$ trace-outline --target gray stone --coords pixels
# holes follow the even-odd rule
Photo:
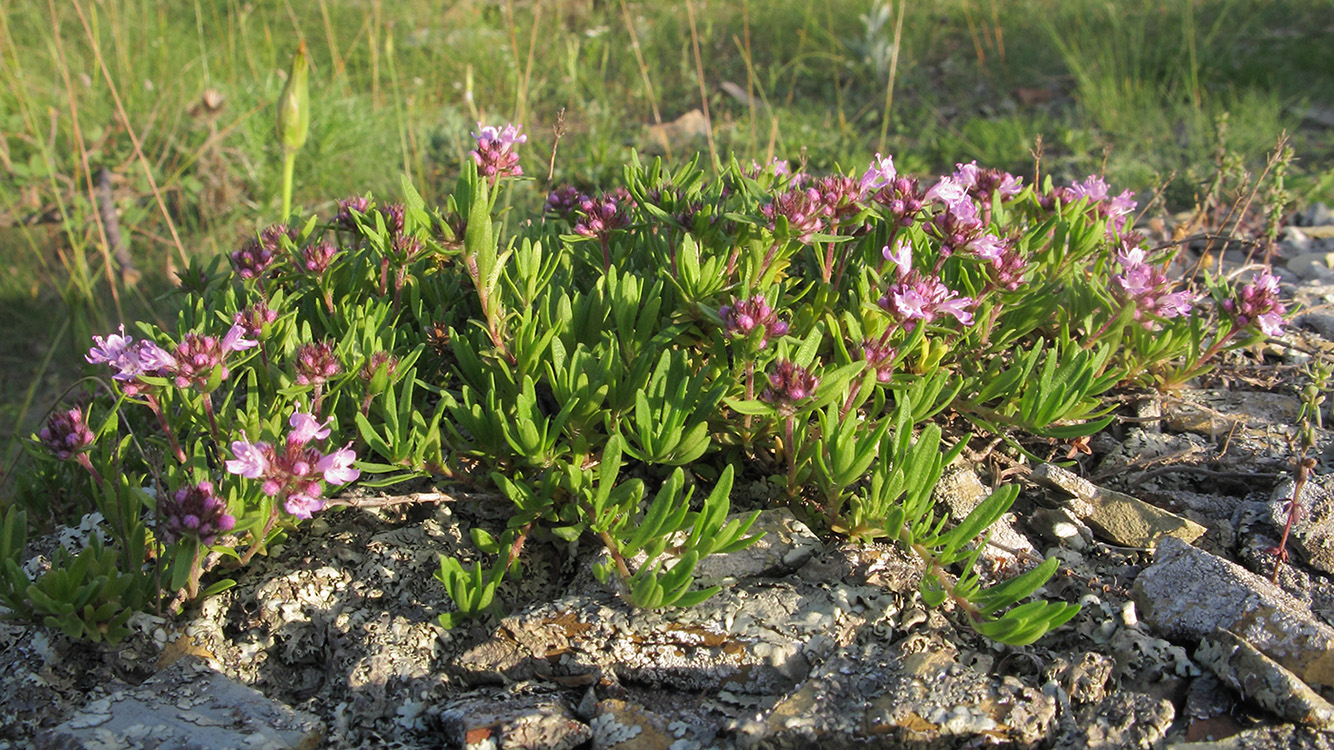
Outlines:
[[[1203,526],[1127,494],[1100,487],[1054,464],[1040,464],[1031,472],[1031,478],[1041,484],[1069,495],[1066,505],[1074,514],[1084,520],[1102,537],[1118,545],[1141,548],[1152,548],[1166,538],[1173,537],[1189,542],[1199,538],[1206,530]]]
[[[1299,315],[1293,322],[1296,326],[1311,330],[1327,341],[1334,341],[1334,314],[1323,311],[1315,311]]]
[[[1334,733],[1289,725],[1281,726],[1265,726],[1245,730],[1226,738],[1212,741],[1181,742],[1167,745],[1165,750],[1334,750]]]
[[[1194,657],[1197,662],[1208,668],[1221,680],[1249,700],[1288,721],[1320,728],[1328,728],[1334,720],[1334,708],[1294,674],[1266,656],[1246,641],[1227,631],[1221,630],[1203,639]]]
[[[750,531],[749,535],[762,535],[758,541],[745,549],[730,553],[710,555],[697,563],[694,574],[697,585],[702,587],[731,584],[744,579],[765,576],[777,577],[802,567],[823,545],[819,538],[787,508],[774,508],[761,511]],[[750,514],[735,514],[744,517]]]
[[[1212,390],[1183,391],[1180,398],[1165,403],[1165,424],[1171,429],[1183,432],[1191,432],[1209,436],[1228,435],[1235,427],[1255,431],[1271,430],[1277,425],[1293,424],[1301,410],[1301,400],[1291,394],[1254,391]]]
[[[1334,278],[1334,272],[1330,268],[1329,254],[1324,252],[1308,252],[1289,259],[1286,264],[1287,269],[1298,275],[1303,280],[1327,283]]]
[[[562,696],[552,692],[514,695],[498,691],[479,691],[449,700],[440,710],[440,719],[445,736],[455,746],[471,750],[500,747],[530,750],[568,750],[588,742],[594,736],[590,727],[577,720]]]
[[[1056,700],[1012,677],[1000,677],[961,662],[956,648],[937,633],[913,634],[888,647],[871,643],[846,650],[822,665],[807,681],[785,696],[776,706],[739,725],[738,747],[752,749],[887,747],[969,747],[994,744],[1030,746],[1042,741],[1056,720]]]
[[[1303,227],[1334,225],[1334,212],[1324,202],[1316,202],[1299,213],[1297,217],[1299,225]]]
[[[805,679],[812,663],[826,656],[869,616],[880,616],[894,601],[880,589],[839,585],[827,588],[774,583],[761,586],[738,586],[725,590],[696,608],[653,611],[637,610],[609,597],[575,595],[539,605],[502,620],[490,639],[462,654],[453,664],[467,681],[484,684],[536,678],[556,679],[566,684],[624,683],[693,691],[724,689],[756,694],[778,694]]]
[[[195,748],[266,748],[274,750],[293,748],[309,750],[318,746],[324,735],[324,726],[317,718],[270,700],[254,689],[232,681],[195,657],[183,657],[140,685],[88,703],[70,719],[37,737],[37,747],[62,750],[149,747],[159,750]]]
[[[1127,748],[1141,748],[1149,750],[1160,745],[1175,717],[1175,709],[1170,701],[1137,692],[1120,692],[1108,695],[1098,702],[1081,705],[1072,713],[1063,714],[1053,747],[1095,750],[1121,750]]]
[[[1200,640],[1220,629],[1231,631],[1315,687],[1334,686],[1334,629],[1315,618],[1308,607],[1270,582],[1233,563],[1168,536],[1158,546],[1154,564],[1139,573],[1132,591],[1142,620],[1165,637],[1180,640]]]

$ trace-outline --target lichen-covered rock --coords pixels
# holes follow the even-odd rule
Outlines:
[[[518,691],[478,691],[462,695],[450,700],[440,707],[439,717],[445,736],[452,745],[470,750],[488,750],[496,748],[513,748],[517,750],[569,750],[584,744],[594,737],[592,729],[575,717],[562,695],[551,690],[529,693]]]
[[[1204,639],[1195,653],[1195,660],[1208,668],[1226,684],[1236,690],[1244,697],[1288,721],[1320,728],[1329,728],[1334,721],[1334,707],[1288,670],[1267,657],[1248,642],[1225,630],[1219,630]]]
[[[1106,696],[1098,702],[1081,705],[1071,715],[1063,715],[1052,746],[1058,748],[1097,750],[1128,750],[1138,748],[1145,750],[1159,747],[1175,717],[1175,709],[1170,701],[1135,692],[1117,692]]]
[[[817,669],[807,681],[772,708],[739,725],[738,747],[750,749],[783,750],[790,748],[846,748],[871,746],[952,748],[1002,743],[1031,747],[1045,738],[1056,717],[1056,700],[1014,678],[985,673],[960,662],[954,647],[937,633],[913,634],[890,646],[870,642],[846,649]]]
[[[324,725],[315,717],[270,700],[256,690],[238,684],[191,656],[177,661],[142,684],[92,701],[70,719],[37,737],[37,747],[63,750],[117,748],[152,748],[159,750],[198,748],[248,747],[275,750],[314,750],[324,735]]]
[[[777,577],[798,569],[808,561],[823,545],[819,538],[787,508],[773,508],[760,511],[748,535],[760,535],[759,539],[749,547],[735,552],[711,555],[699,561],[694,572],[697,585],[702,587],[731,584],[741,580],[763,576]],[[750,514],[734,514],[730,519]]]
[[[783,692],[805,678],[812,662],[835,650],[840,639],[866,620],[865,614],[881,602],[878,590],[839,586],[828,589],[787,584],[739,586],[724,591],[697,608],[656,611],[636,610],[608,596],[577,595],[538,605],[503,620],[490,639],[461,655],[453,664],[469,682],[483,683],[554,676],[666,686],[689,691],[722,689],[763,694]]]
[[[1312,477],[1304,484],[1299,501],[1300,509],[1292,525],[1288,542],[1310,566],[1326,573],[1334,573],[1334,475],[1318,475]],[[1274,488],[1270,504],[1270,520],[1275,527],[1281,529],[1288,523],[1288,504],[1293,495],[1295,483],[1291,478]]]
[[[1229,561],[1169,537],[1158,548],[1154,563],[1137,577],[1133,593],[1143,619],[1167,638],[1199,640],[1220,629],[1233,632],[1313,686],[1334,686],[1334,629],[1316,619],[1305,605],[1275,585]]]
[[[1206,529],[1201,525],[1124,493],[1100,487],[1069,471],[1053,464],[1040,464],[1033,469],[1031,477],[1045,486],[1067,495],[1066,506],[1106,539],[1118,545],[1141,548],[1152,548],[1165,538],[1172,537],[1191,542],[1203,535]]]

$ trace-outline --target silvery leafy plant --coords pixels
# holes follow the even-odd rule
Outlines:
[[[478,125],[476,148],[444,205],[431,209],[405,179],[400,201],[355,196],[338,201],[336,214],[266,227],[227,256],[186,269],[171,329],[144,324],[96,337],[87,355],[95,387],[75,403],[59,407],[29,443],[34,461],[25,508],[38,517],[40,488],[65,487],[102,515],[108,541],[59,557],[35,580],[19,566],[27,518],[11,509],[0,532],[0,599],[14,616],[38,618],[78,635],[116,638],[135,607],[173,610],[233,585],[235,573],[313,516],[336,511],[346,487],[389,487],[410,479],[485,489],[509,508],[504,530],[472,529],[477,555],[442,558],[437,576],[453,603],[441,624],[503,610],[500,583],[523,574],[528,544],[601,549],[595,573],[636,607],[690,606],[715,593],[693,581],[698,561],[751,545],[756,512],[731,514],[733,488],[787,506],[829,538],[899,543],[922,560],[924,601],[952,608],[980,632],[1003,643],[1028,644],[1075,615],[1077,605],[1029,599],[1056,572],[1055,559],[986,588],[973,568],[992,524],[1012,505],[1019,488],[1002,484],[968,516],[954,519],[933,504],[932,489],[976,432],[1020,455],[1097,433],[1112,420],[1106,394],[1120,383],[1169,388],[1209,370],[1223,352],[1281,333],[1286,313],[1273,276],[1261,271],[1236,289],[1222,277],[1184,286],[1166,272],[1174,250],[1150,248],[1130,223],[1136,202],[1093,176],[1069,186],[1027,185],[1014,175],[968,163],[932,181],[901,174],[881,155],[855,174],[811,175],[782,163],[722,165],[713,179],[694,161],[673,171],[632,160],[619,187],[589,192],[565,186],[551,192],[539,217],[505,216],[503,193],[522,187],[522,128]]]

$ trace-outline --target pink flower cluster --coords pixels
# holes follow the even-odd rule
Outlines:
[[[245,338],[246,328],[238,323],[233,325],[221,340],[211,335],[190,332],[185,335],[175,349],[173,359],[174,365],[170,370],[175,385],[179,388],[193,387],[202,392],[208,393],[221,381],[229,377],[229,371],[225,363],[225,356],[232,352],[253,348],[258,345],[257,341]]]
[[[352,465],[356,457],[349,444],[328,454],[323,453],[311,444],[313,440],[323,440],[329,436],[328,420],[322,423],[310,414],[295,410],[288,422],[292,428],[281,448],[265,442],[232,441],[231,448],[236,458],[226,462],[226,471],[246,478],[263,480],[262,491],[268,496],[282,499],[287,512],[301,519],[308,519],[324,507],[323,484],[340,485],[356,480],[360,474]]]
[[[159,503],[159,509],[162,520],[159,535],[164,542],[170,544],[185,537],[197,538],[202,545],[211,545],[219,534],[230,531],[235,527],[236,518],[228,513],[225,501],[218,497],[211,482],[204,481],[182,488]]]
[[[1098,217],[1107,219],[1107,233],[1109,237],[1119,236],[1125,228],[1129,218],[1137,206],[1131,191],[1127,190],[1114,197],[1110,197],[1110,189],[1106,182],[1098,175],[1089,175],[1086,179],[1064,188],[1057,188],[1055,192],[1060,201],[1069,204],[1087,198]]]
[[[1256,276],[1254,282],[1243,287],[1236,300],[1227,300],[1223,302],[1224,309],[1232,315],[1239,326],[1255,324],[1268,336],[1278,336],[1282,334],[1286,307],[1278,298],[1279,290],[1277,277],[1264,271]]]
[[[521,176],[523,173],[515,147],[527,141],[527,135],[520,134],[521,126],[506,124],[503,129],[492,126],[484,126],[479,121],[478,126],[480,132],[471,133],[477,142],[477,147],[471,154],[482,175],[491,178],[506,176]]]
[[[789,329],[789,323],[778,319],[777,315],[762,294],[758,294],[749,299],[740,301],[733,299],[732,304],[722,306],[719,310],[719,314],[723,321],[726,332],[733,337],[745,337],[758,328],[763,331],[759,344],[760,349],[765,346],[769,338],[785,335]]]
[[[105,364],[116,370],[112,377],[123,384],[127,392],[133,394],[147,387],[139,378],[144,375],[163,377],[176,366],[176,361],[169,353],[149,340],[135,341],[125,334],[124,326],[120,325],[118,334],[111,334],[105,337],[93,336],[93,344],[85,358],[90,364]]]
[[[964,325],[971,325],[974,319],[969,308],[976,303],[972,298],[962,297],[948,287],[937,277],[925,275],[911,267],[911,247],[907,242],[901,241],[892,249],[887,245],[882,251],[883,256],[897,265],[899,274],[898,281],[890,286],[879,301],[879,306],[888,312],[907,330],[912,330],[918,321],[930,324],[942,314],[951,315]]]
[[[1129,302],[1135,304],[1134,318],[1147,329],[1153,326],[1152,318],[1172,318],[1188,314],[1196,298],[1187,291],[1169,292],[1172,283],[1161,269],[1145,262],[1144,248],[1123,246],[1116,256],[1117,263],[1122,267],[1122,273],[1111,278],[1114,288]]]
[[[631,223],[629,209],[634,200],[625,188],[618,187],[595,197],[584,196],[579,202],[575,215],[577,219],[573,229],[576,234],[605,240],[612,231],[628,228]]]
[[[79,407],[66,410],[58,409],[50,415],[46,424],[37,434],[38,439],[51,453],[62,460],[68,460],[85,452],[91,447],[95,439],[95,435],[86,423],[83,411]]]
[[[776,365],[774,370],[768,375],[769,385],[761,395],[760,399],[775,404],[781,412],[789,414],[794,412],[796,403],[811,397],[819,384],[819,379],[809,371],[788,360],[781,360]]]

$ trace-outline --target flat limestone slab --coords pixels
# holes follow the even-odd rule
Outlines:
[[[324,726],[318,718],[270,700],[251,688],[233,681],[194,657],[183,657],[140,685],[91,702],[69,720],[37,737],[37,748],[53,750],[108,750],[112,748],[150,748],[157,750],[196,748],[244,748],[248,750],[314,750],[324,737]]]

